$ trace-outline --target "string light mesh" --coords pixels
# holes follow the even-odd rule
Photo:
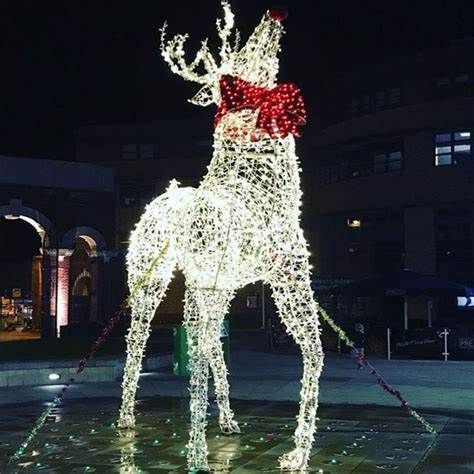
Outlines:
[[[127,337],[128,351],[123,384],[123,396],[119,422],[119,427],[133,427],[135,398],[144,350],[152,319],[176,268],[182,271],[186,279],[184,323],[187,330],[191,372],[190,385],[191,428],[188,446],[188,465],[191,470],[208,470],[206,432],[209,375],[212,371],[220,414],[219,421],[223,431],[229,433],[240,431],[229,404],[229,387],[219,334],[222,323],[236,290],[250,283],[261,280],[270,285],[280,316],[302,351],[304,368],[302,382],[300,407],[294,439],[295,448],[280,458],[280,467],[289,470],[306,470],[315,431],[319,379],[323,363],[323,353],[319,335],[317,311],[310,284],[309,254],[300,224],[300,169],[294,142],[307,118],[300,90],[292,84],[276,85],[283,13],[276,10],[267,12],[245,44],[240,48],[239,35],[234,30],[234,17],[227,1],[222,1],[223,17],[216,22],[221,45],[218,56],[212,56],[206,39],[192,62],[186,63],[184,49],[187,35],[177,35],[168,40],[163,26],[161,52],[173,72],[202,86],[191,102],[203,106],[213,103],[218,107],[215,123],[214,152],[207,172],[197,188],[180,187],[178,181],[172,181],[166,192],[149,204],[131,236],[127,260],[131,297],[132,323]],[[148,284],[143,286],[143,275],[153,266]],[[160,265],[151,265],[160,254]]]

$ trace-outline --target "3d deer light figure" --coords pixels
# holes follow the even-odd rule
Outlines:
[[[267,12],[244,46],[239,49],[237,32],[234,46],[229,41],[233,26],[233,15],[227,1],[223,0],[224,19],[216,23],[221,43],[219,64],[211,55],[205,41],[191,65],[185,62],[183,48],[187,35],[178,35],[167,42],[162,34],[162,55],[174,73],[203,86],[191,102],[203,106],[215,103],[218,107],[215,123],[214,152],[208,171],[198,188],[180,188],[174,180],[166,192],[149,204],[132,234],[127,260],[131,296],[132,322],[127,338],[128,351],[123,384],[123,397],[119,422],[120,427],[133,427],[135,395],[142,359],[151,320],[177,267],[186,277],[185,311],[184,318],[188,336],[191,376],[190,400],[191,426],[188,448],[189,469],[208,469],[205,431],[208,400],[209,368],[214,378],[221,430],[227,433],[240,432],[229,405],[229,388],[220,339],[220,328],[236,290],[252,282],[261,280],[270,285],[280,316],[302,351],[304,367],[300,407],[294,439],[296,448],[281,457],[280,468],[293,470],[306,469],[314,436],[318,394],[318,384],[323,362],[317,316],[317,306],[311,290],[307,247],[299,221],[301,196],[298,159],[295,153],[294,137],[307,119],[300,91],[291,84],[276,85],[279,44],[283,32],[281,11]]]

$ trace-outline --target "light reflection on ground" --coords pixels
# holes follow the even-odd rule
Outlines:
[[[16,331],[10,331],[0,330],[0,341],[3,342],[15,341],[39,339],[41,338],[41,333],[38,331],[26,331],[28,330],[18,332]]]
[[[16,466],[4,467],[7,456],[15,450],[42,409],[40,405],[18,405],[0,408],[0,472],[109,472],[186,472],[186,451],[188,416],[187,400],[157,398],[140,401],[138,423],[135,432],[117,432],[114,426],[119,401],[108,399],[90,399],[82,401],[65,401],[65,406],[55,411],[43,429]],[[397,408],[345,407],[321,408],[316,445],[311,461],[311,472],[338,473],[371,473],[387,471],[429,473],[470,473],[474,470],[473,460],[468,458],[474,451],[474,422],[462,418],[439,414],[428,414],[428,418],[440,434],[437,438],[422,431],[419,425]],[[250,473],[255,472],[276,472],[278,456],[291,448],[291,438],[297,406],[291,403],[255,402],[234,401],[234,406],[243,434],[236,436],[223,436],[218,432],[215,406],[210,406],[211,415],[208,432],[211,465],[214,472]]]

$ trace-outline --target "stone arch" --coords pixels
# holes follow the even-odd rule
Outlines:
[[[62,248],[74,249],[76,239],[81,238],[85,240],[88,244],[92,251],[97,251],[106,249],[107,247],[105,239],[100,232],[93,228],[85,226],[80,226],[70,229],[63,237],[61,243]]]
[[[76,278],[73,284],[72,290],[71,291],[71,295],[75,297],[78,293],[78,289],[82,280],[86,279],[91,280],[92,276],[90,272],[86,270],[83,270]]]
[[[21,200],[11,200],[9,205],[0,206],[0,217],[13,220],[16,219],[21,219],[33,226],[39,235],[41,240],[42,247],[49,247],[53,233],[53,224],[44,214],[34,209],[22,205]]]

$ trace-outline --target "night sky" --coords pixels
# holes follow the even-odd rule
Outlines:
[[[190,51],[195,51],[199,40],[209,35],[211,44],[216,44],[214,24],[216,16],[220,12],[218,0],[133,1],[73,0],[2,0],[0,7],[0,43],[2,90],[0,113],[0,153],[65,158],[74,128],[80,125],[158,120],[171,116],[198,116],[202,114],[213,114],[213,110],[196,108],[185,101],[197,91],[197,86],[172,76],[158,54],[158,29],[166,18],[169,23],[169,33],[187,32],[191,34]],[[448,40],[472,35],[474,27],[474,4],[473,0],[391,1],[294,0],[288,2],[289,16],[285,23],[287,34],[283,42],[280,80],[297,82],[309,103],[320,86],[333,75],[363,64],[375,62],[405,53],[447,44]],[[237,26],[246,38],[267,8],[286,4],[265,0],[232,0]],[[317,113],[317,103],[313,105],[312,113]]]

